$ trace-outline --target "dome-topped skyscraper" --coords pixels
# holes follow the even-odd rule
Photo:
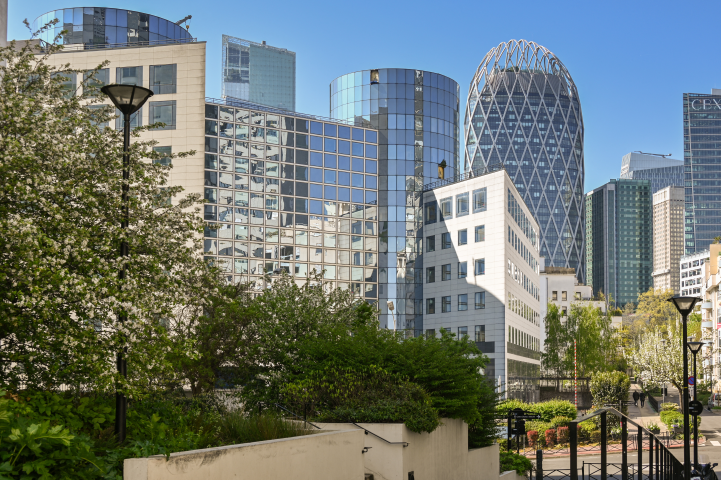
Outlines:
[[[583,204],[584,172],[584,128],[578,91],[567,69],[551,51],[533,42],[513,40],[500,44],[485,55],[470,85],[466,106],[465,129],[466,148],[464,164],[465,170],[480,170],[502,163],[525,202],[534,213],[541,229],[540,240],[540,255],[545,257],[547,266],[575,268],[579,281],[584,281],[585,227]]]

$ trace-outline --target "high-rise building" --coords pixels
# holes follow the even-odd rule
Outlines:
[[[296,93],[296,53],[283,48],[278,48],[267,45],[265,41],[258,43],[226,35],[222,35],[222,98],[230,97],[276,108],[291,111],[295,111]]]
[[[689,254],[706,249],[713,239],[721,234],[721,192],[719,188],[721,175],[721,89],[712,89],[711,95],[703,94],[683,93],[684,135],[685,197],[685,253]]]
[[[333,80],[330,85],[331,117],[364,127],[379,129],[379,198],[378,209],[380,242],[379,253],[379,293],[381,312],[381,324],[418,332],[422,331],[423,267],[421,253],[422,224],[421,215],[423,186],[437,180],[441,171],[446,178],[452,178],[459,170],[459,86],[454,80],[439,74],[420,70],[394,69],[374,69],[345,74]],[[395,314],[388,311],[388,302],[393,302]]]
[[[622,179],[646,179],[651,181],[652,194],[668,186],[684,187],[683,161],[669,158],[665,155],[647,154],[639,152],[632,152],[623,156],[620,177]]]
[[[466,171],[497,165],[504,165],[523,199],[532,211],[540,226],[540,255],[546,258],[547,266],[573,268],[580,282],[584,283],[585,259],[583,195],[584,187],[584,126],[578,92],[569,72],[559,59],[546,48],[533,42],[513,40],[500,44],[485,55],[471,83],[466,104],[465,130],[466,146],[464,167]]]
[[[678,265],[683,252],[684,187],[670,186],[653,193],[653,283],[654,289],[666,290],[671,289],[675,293],[679,293],[679,272]]]
[[[427,335],[434,335],[444,329],[460,337],[468,335],[489,358],[484,374],[490,379],[501,379],[501,390],[510,398],[518,398],[528,401],[539,401],[541,330],[539,277],[538,224],[505,171],[500,168],[494,172],[442,182],[424,192],[424,231],[423,260],[424,328]]]
[[[6,46],[7,42],[8,11],[8,0],[0,0],[0,47]]]
[[[586,194],[586,263],[588,283],[592,287],[594,295],[601,293],[612,299],[616,306],[621,307],[627,303],[637,303],[639,294],[648,290],[652,285],[652,201],[650,180],[637,180],[617,179],[610,182]]]
[[[377,209],[378,132],[373,129],[351,126],[341,122],[232,99],[217,100],[205,98],[205,42],[166,38],[147,42],[126,42],[120,45],[81,44],[49,57],[46,62],[54,67],[68,64],[76,70],[92,70],[105,60],[110,63],[96,75],[97,84],[126,83],[150,88],[154,93],[145,106],[133,117],[132,126],[163,122],[165,127],[139,133],[141,140],[157,140],[156,150],[163,153],[196,152],[191,155],[160,161],[172,163],[168,184],[182,186],[186,193],[205,196],[204,219],[218,227],[204,231],[204,253],[207,259],[223,268],[230,280],[254,282],[257,290],[272,286],[272,277],[285,270],[302,283],[312,271],[324,272],[324,278],[333,285],[351,289],[360,297],[372,302],[377,301],[378,224]],[[147,14],[111,9],[91,9],[96,16],[84,17],[85,8],[60,11],[52,15],[79,14],[82,21],[121,15],[149,18],[150,34],[155,23],[168,26],[175,24]],[[82,75],[67,75],[68,90],[82,88]],[[108,125],[117,129],[123,127],[120,120]]]

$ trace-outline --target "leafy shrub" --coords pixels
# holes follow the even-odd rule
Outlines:
[[[625,402],[628,398],[630,386],[630,380],[627,374],[617,371],[609,372],[597,372],[592,374],[589,386],[592,396],[594,405],[601,407],[606,404],[619,404],[619,402]]]
[[[602,432],[599,430],[595,430],[590,433],[590,441],[593,443],[600,443],[601,441]]]
[[[564,427],[568,427],[570,423],[574,419],[567,417],[554,417],[551,421],[553,428]]]
[[[303,406],[307,406],[310,418],[318,421],[329,422],[404,423],[413,432],[433,432],[440,424],[438,412],[433,406],[429,395],[418,385],[409,381],[402,376],[393,374],[375,366],[363,367],[357,369],[328,366],[323,369],[312,372],[304,379],[284,386],[282,392],[288,403],[297,411],[303,411]]]
[[[532,431],[527,431],[527,436],[529,444],[532,448],[536,448],[538,446],[539,432],[535,430],[530,430]]]
[[[507,418],[510,411],[519,408],[523,410],[530,410],[532,406],[529,404],[520,400],[514,399],[509,399],[498,403],[496,407],[496,415],[503,418]]]
[[[545,431],[545,442],[547,447],[552,447],[557,443],[556,430],[552,429],[550,429]]]
[[[667,403],[662,403],[660,406],[661,411],[678,411],[679,407],[678,404],[671,402],[665,402]]]
[[[219,441],[224,445],[248,443],[313,434],[317,431],[313,426],[307,426],[302,422],[289,421],[270,411],[266,411],[258,415],[252,416],[245,415],[242,411],[237,410],[225,414],[221,419],[218,425],[217,433]]]
[[[598,429],[597,425],[591,420],[586,420],[578,424],[579,432],[579,436],[585,440],[591,440],[591,434]]]
[[[569,427],[565,426],[561,427],[557,427],[557,435],[558,443],[561,444],[565,444],[569,442]]]
[[[673,411],[662,411],[660,414],[661,421],[666,425],[668,429],[671,429],[674,424],[678,425],[682,429],[684,425],[684,417],[681,412]],[[690,431],[693,432],[694,428],[694,423],[692,415],[690,418]],[[699,428],[703,417],[698,417],[696,423]]]
[[[534,404],[530,406],[530,410],[534,413],[540,414],[542,420],[549,422],[556,417],[566,417],[574,419],[577,417],[577,410],[573,403],[565,400],[556,399]]]
[[[649,422],[646,426],[647,429],[651,432],[655,434],[661,433],[660,432],[660,426],[654,422]]]
[[[524,456],[512,452],[504,451],[500,451],[500,473],[513,470],[520,475],[524,476],[528,476],[532,468],[532,464],[530,460]]]

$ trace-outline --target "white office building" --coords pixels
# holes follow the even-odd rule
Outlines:
[[[424,325],[426,335],[438,334],[442,328],[460,336],[469,335],[490,359],[486,372],[486,376],[500,382],[507,397],[538,401],[538,378],[540,373],[541,321],[540,313],[538,225],[504,169],[460,181],[449,181],[437,188],[424,192],[423,271]]]
[[[680,291],[682,296],[695,296],[700,298],[704,298],[705,290],[705,265],[709,262],[710,254],[709,249],[689,255],[685,255],[680,258]]]

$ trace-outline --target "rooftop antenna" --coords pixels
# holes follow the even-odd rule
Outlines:
[[[177,25],[180,25],[191,19],[192,19],[192,15],[187,15],[187,16],[180,20],[174,23]],[[189,24],[186,23],[185,27],[187,31],[188,29],[189,31]]]
[[[662,154],[648,153],[639,151],[635,151],[634,153],[638,153],[646,155],[657,156],[664,158],[669,157],[672,155],[671,153],[667,154]]]

